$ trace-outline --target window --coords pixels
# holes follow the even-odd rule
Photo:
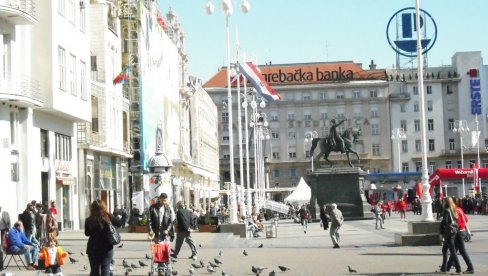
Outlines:
[[[457,163],[457,168],[463,168],[463,162],[460,160],[458,160]]]
[[[452,167],[452,161],[450,160],[446,160],[445,163],[445,168],[447,169],[451,169]]]
[[[400,87],[399,90],[399,94],[401,95],[405,95],[406,93],[406,87]]]
[[[415,140],[415,151],[417,152],[421,152],[421,147],[422,149],[421,144],[421,140]]]
[[[76,56],[75,56],[72,54],[70,54],[69,73],[69,91],[71,94],[71,95],[75,96],[77,95],[76,78],[76,73],[77,75],[76,68]]]
[[[371,118],[375,118],[379,117],[378,110],[376,108],[372,108],[370,111],[370,116]]]
[[[360,99],[361,97],[361,92],[359,91],[353,91],[353,98],[356,99]]]
[[[10,145],[15,147],[18,143],[18,131],[19,127],[18,122],[18,111],[14,110],[16,111],[11,111],[9,116],[10,118]]]
[[[380,154],[380,145],[378,144],[372,144],[372,154],[375,156],[379,156]]]
[[[19,180],[19,155],[18,151],[14,150],[12,151],[11,152],[11,181],[16,182],[20,181]]]
[[[403,164],[402,162],[402,172],[409,172],[409,164],[408,162],[404,162]]]
[[[420,132],[420,120],[415,120],[414,123],[414,128],[415,132]]]
[[[454,111],[455,109],[455,104],[453,100],[447,100],[447,110],[450,111]]]
[[[326,100],[327,98],[327,93],[325,92],[320,92],[320,100]]]
[[[40,140],[41,146],[40,144],[41,153],[41,157],[44,158],[48,158],[49,156],[49,147],[48,132],[47,130],[41,129],[40,132]]]
[[[296,177],[297,173],[296,175],[296,169],[294,168],[290,168],[289,172],[289,176],[292,177]]]
[[[437,169],[437,165],[435,161],[429,161],[428,169],[428,173],[431,174]]]
[[[327,111],[321,111],[320,116],[321,119],[327,119],[328,118],[328,114]]]
[[[421,172],[422,168],[422,163],[421,161],[417,161],[416,163],[415,161],[416,171],[417,172]]]
[[[408,140],[402,140],[401,143],[402,153],[407,153],[408,151]]]
[[[378,168],[374,167],[373,169],[373,173],[380,173],[380,171],[381,173],[380,168]]]
[[[58,59],[59,73],[58,71],[59,77],[59,87],[60,89],[65,91],[66,89],[66,54],[65,49],[59,46],[58,49]]]
[[[379,124],[371,124],[372,135],[380,135],[379,126]]]
[[[428,124],[427,122],[428,127],[428,131],[433,131],[434,129],[434,120],[432,119],[428,119]]]
[[[86,80],[87,82],[86,75],[86,64],[84,61],[80,61],[80,89],[81,99],[86,101],[87,99]]]
[[[278,120],[278,116],[277,112],[273,111],[272,111],[270,115],[271,115],[270,117],[270,121],[278,121],[279,119]]]
[[[417,86],[413,86],[413,95],[418,95],[419,91],[418,92],[418,87]]]
[[[336,99],[344,99],[344,92],[343,91],[340,91],[336,92]]]
[[[280,176],[280,170],[278,169],[273,169],[273,178],[279,178]]]
[[[71,161],[72,157],[71,144],[71,137],[63,134],[56,133],[55,136],[55,144],[56,150],[55,157],[56,155],[56,160]]]
[[[68,18],[71,23],[75,24],[75,1],[73,0],[68,0]]]
[[[378,93],[377,90],[370,90],[370,98],[377,98],[378,97]]]
[[[272,156],[273,159],[280,159],[280,152],[278,151],[273,151]]]
[[[295,159],[296,157],[296,152],[290,152],[288,153],[289,155],[290,160],[291,159]]]
[[[79,26],[81,31],[84,33],[85,33],[86,29],[86,14],[85,12],[86,8],[80,8],[80,26]]]
[[[303,101],[311,101],[311,95],[307,93],[308,94],[304,94],[303,97]]]
[[[416,102],[414,104],[414,112],[419,112],[419,104],[420,103]]]
[[[487,159],[483,159],[481,160],[482,166],[480,167],[487,168],[488,168],[488,160]]]
[[[427,111],[433,111],[433,102],[431,101],[427,101]]]
[[[432,95],[432,86],[428,85],[426,87],[426,93],[430,95],[431,93]]]
[[[455,140],[452,138],[450,138],[449,141],[449,150],[451,151],[455,151]]]
[[[310,150],[305,150],[305,157],[307,158],[311,158]]]
[[[336,116],[338,119],[345,119],[345,114],[343,113],[337,113]]]
[[[448,85],[446,85],[446,89],[447,93],[446,91],[447,94],[452,94],[453,92],[450,88],[450,86]]]
[[[429,139],[428,141],[428,145],[429,151],[435,151],[435,140],[433,139]]]
[[[304,115],[304,120],[312,120],[312,118],[311,111],[309,110],[304,110],[304,114],[303,117]]]
[[[230,159],[230,154],[223,154],[223,159]]]
[[[448,130],[453,130],[454,128],[454,120],[453,118],[449,118],[448,121]]]
[[[275,130],[272,130],[271,133],[271,138],[274,139],[279,139],[279,131]]]
[[[222,123],[226,123],[229,122],[229,113],[226,111],[222,111],[221,116],[221,121]]]
[[[65,1],[67,0],[58,0],[58,13],[63,16],[65,15]]]
[[[97,97],[92,95],[91,99],[92,99],[91,103],[92,117],[91,129],[92,133],[98,133],[99,131],[99,118],[98,103],[98,99]]]
[[[288,134],[288,138],[289,140],[293,140],[296,138],[296,134],[295,131],[289,131]]]
[[[287,119],[290,121],[294,120],[295,119],[295,115],[293,111],[289,111],[287,115]]]
[[[223,135],[222,137],[222,141],[229,141],[230,137],[229,139],[229,135]]]
[[[406,105],[404,104],[400,104],[400,111],[403,113],[407,112],[406,111]]]
[[[402,129],[405,131],[407,131],[407,122],[406,120],[401,120],[400,123],[401,130]]]

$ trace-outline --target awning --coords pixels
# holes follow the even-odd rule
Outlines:
[[[75,177],[57,177],[56,180],[57,183],[63,185],[67,186],[68,185],[75,185],[76,179]]]

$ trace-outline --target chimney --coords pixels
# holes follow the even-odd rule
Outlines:
[[[371,62],[369,66],[369,69],[372,70],[376,70],[376,64],[374,64],[374,60],[371,60]]]

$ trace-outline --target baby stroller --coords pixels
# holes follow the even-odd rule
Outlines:
[[[166,239],[158,243],[151,242],[151,246],[150,244],[152,254],[151,265],[151,271],[148,275],[168,276],[172,275],[171,252],[171,246],[169,241]]]

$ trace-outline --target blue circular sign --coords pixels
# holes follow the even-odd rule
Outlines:
[[[412,7],[409,8],[405,8],[398,11],[390,18],[386,30],[386,34],[389,44],[395,52],[403,56],[410,57],[417,57],[417,42],[416,35],[417,29],[415,17],[416,15],[416,9]],[[437,26],[431,15],[420,8],[420,22],[421,40],[422,54],[423,54],[429,51],[435,43],[437,36]]]

